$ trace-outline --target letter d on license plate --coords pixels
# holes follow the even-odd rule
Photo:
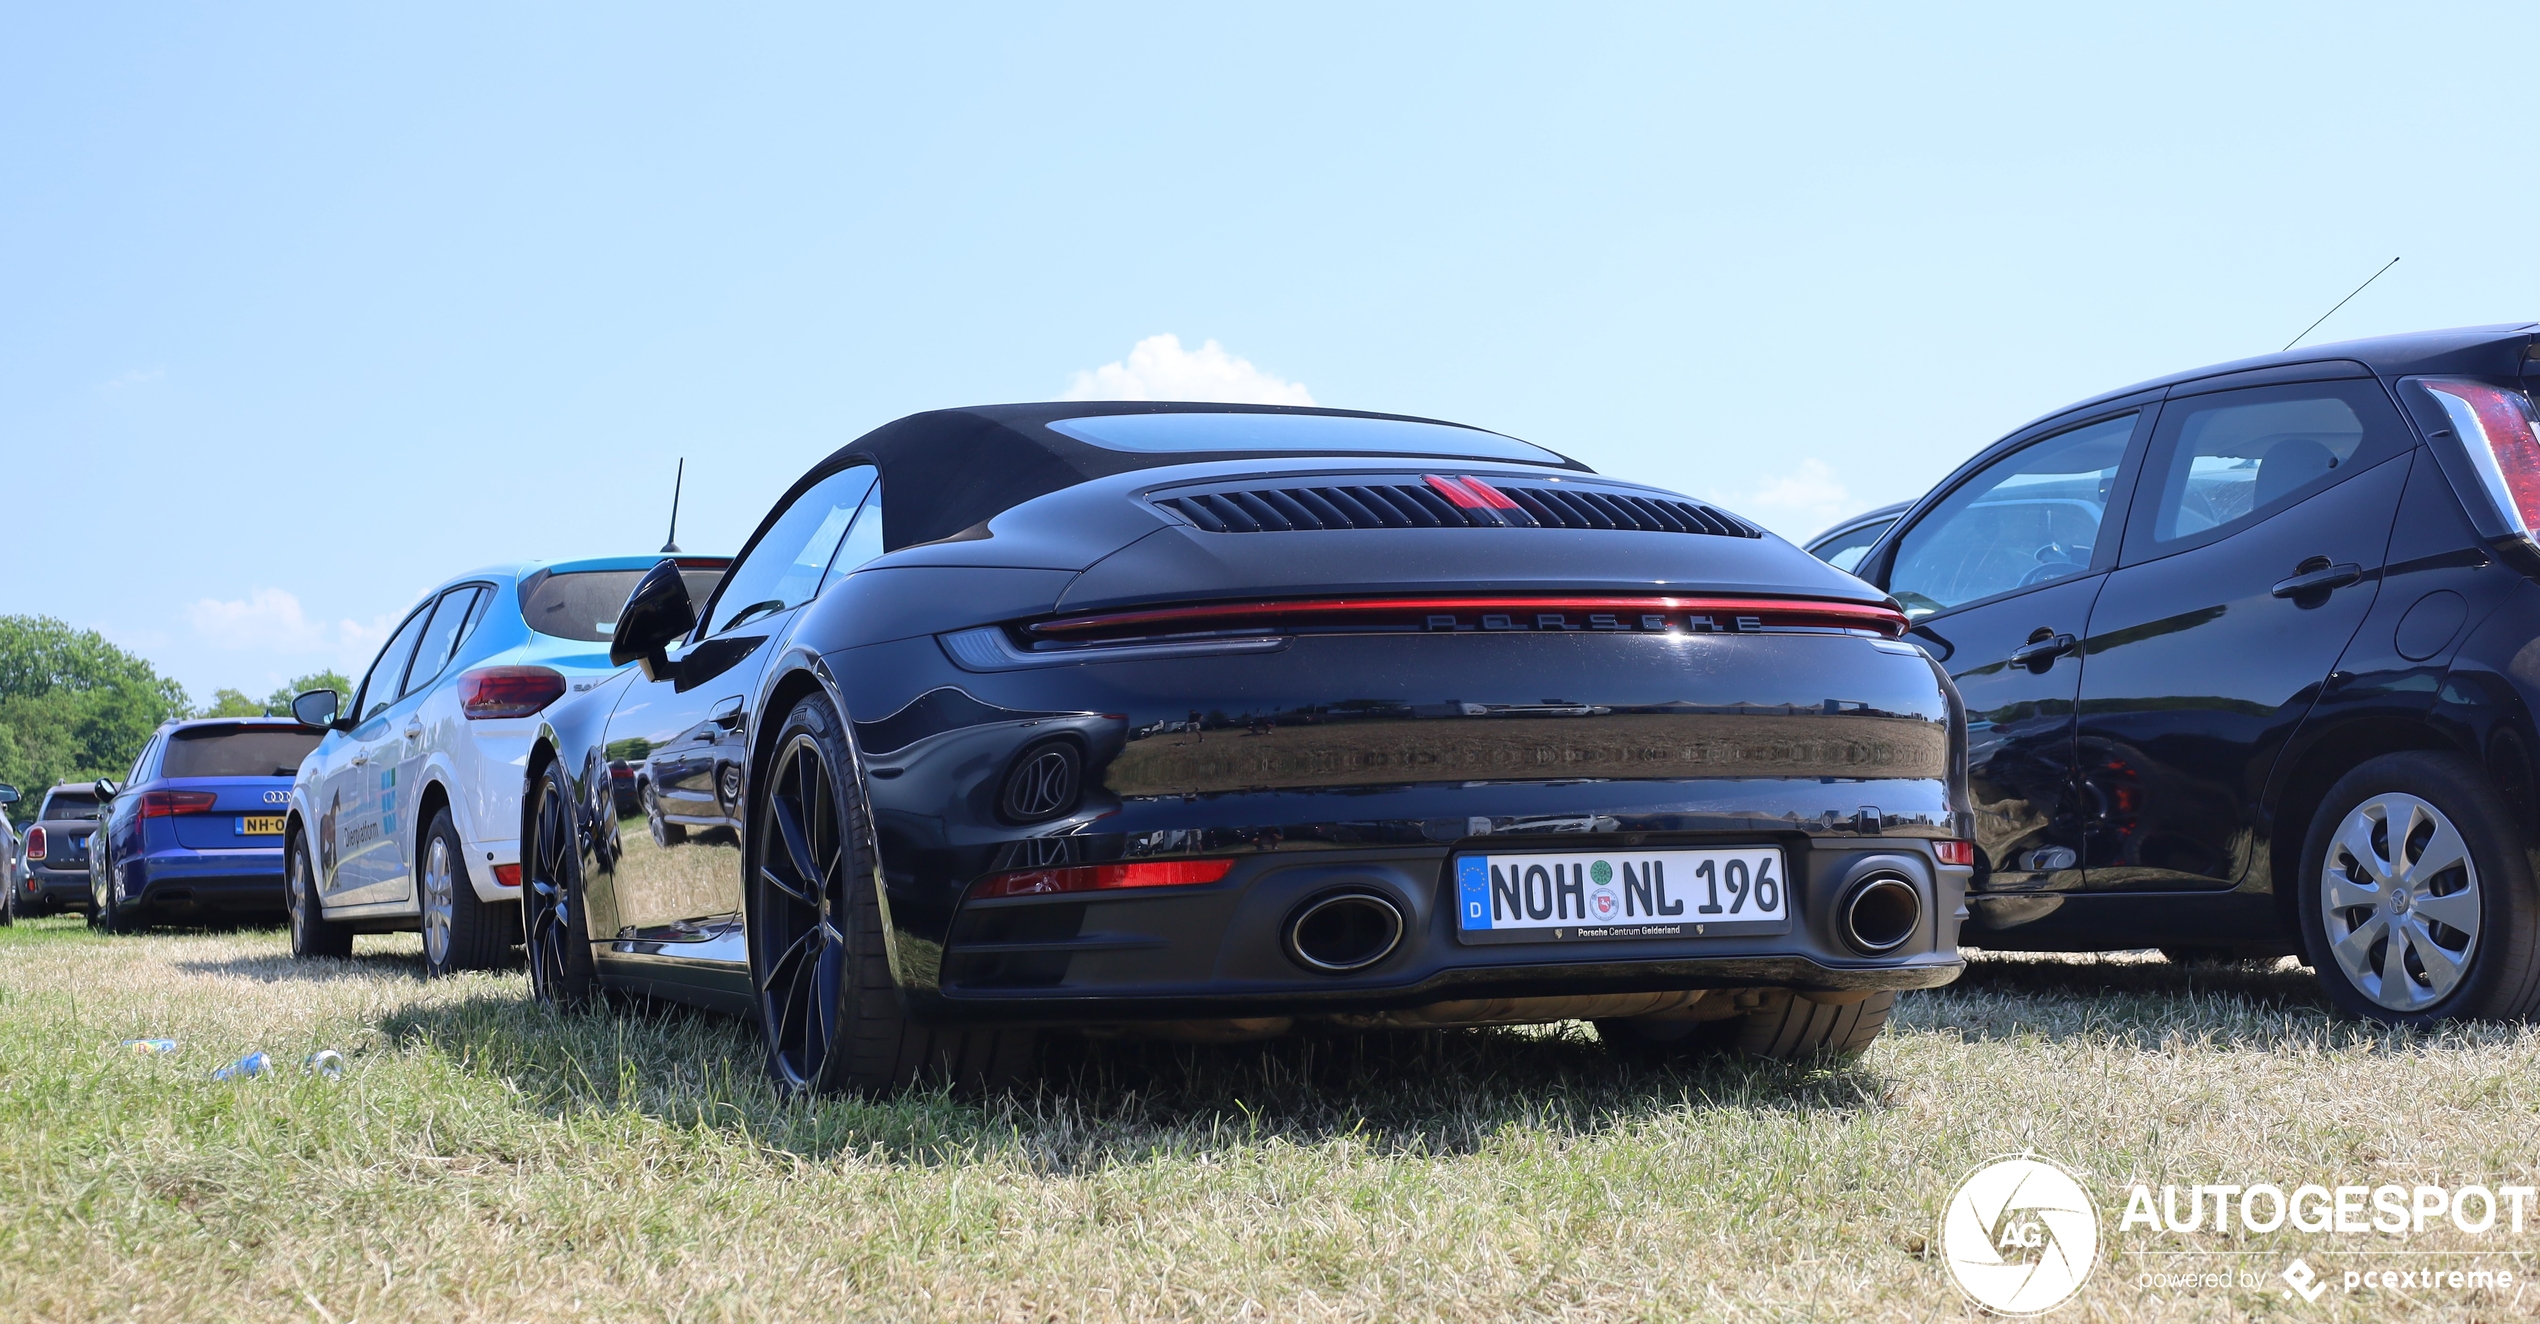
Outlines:
[[[1723,849],[1557,853],[1462,854],[1455,858],[1458,936],[1464,943],[1486,943],[1705,937],[1788,933],[1792,904],[1781,852],[1773,847]]]

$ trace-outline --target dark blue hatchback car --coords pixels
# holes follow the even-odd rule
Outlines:
[[[2013,950],[2104,950],[2160,946],[2181,957],[2302,954],[2341,1010],[2388,1021],[2540,1016],[2540,408],[2540,324],[2515,324],[2325,345],[2186,372],[2114,391],[2031,423],[1986,449],[1904,513],[1858,561],[1855,574],[1894,596],[1912,622],[1909,636],[1950,673],[1964,701],[1977,859],[1962,943]]]
[[[123,786],[101,781],[98,791],[106,799],[90,852],[93,925],[126,933],[156,922],[282,916],[285,912],[283,841],[290,787],[299,765],[324,733],[289,719],[212,719],[169,723],[152,736]]]

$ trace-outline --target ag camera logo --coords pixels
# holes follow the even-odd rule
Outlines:
[[[2064,1303],[2083,1285],[2094,1266],[2099,1236],[2098,1213],[2080,1183],[2059,1166],[2028,1155],[1997,1159],[1973,1171],[1951,1196],[1941,1220],[1939,1243],[1953,1281],[1977,1304],[2006,1315],[2036,1315]]]

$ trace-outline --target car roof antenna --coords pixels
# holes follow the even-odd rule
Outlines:
[[[676,527],[681,490],[684,485],[684,457],[681,456],[675,480],[673,505],[670,518],[669,533],[661,552],[664,555],[678,555],[681,550],[676,542]]]
[[[2340,301],[2286,345],[2282,352],[2287,352],[2336,312],[2398,262],[2400,258],[2395,256],[2347,296]]]

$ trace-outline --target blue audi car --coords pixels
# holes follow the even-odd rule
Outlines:
[[[90,843],[91,923],[110,932],[130,932],[156,922],[198,922],[283,916],[285,905],[283,841],[292,782],[300,764],[325,734],[291,719],[227,718],[170,722],[153,734],[122,785],[98,781],[99,825]]]

